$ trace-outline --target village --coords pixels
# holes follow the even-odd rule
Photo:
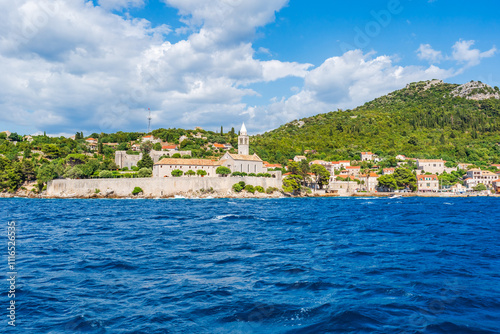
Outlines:
[[[500,193],[500,165],[494,164],[482,169],[467,163],[452,164],[440,159],[428,159],[410,158],[400,154],[394,157],[381,157],[371,152],[360,152],[359,159],[335,161],[318,160],[310,157],[316,152],[304,149],[303,155],[297,155],[286,164],[272,163],[263,160],[256,154],[250,154],[250,138],[244,123],[237,135],[237,149],[229,143],[220,144],[208,142],[205,148],[219,158],[193,158],[191,150],[182,150],[182,141],[200,139],[206,141],[201,128],[195,128],[200,132],[191,132],[179,137],[176,143],[166,142],[150,134],[141,137],[127,144],[127,150],[119,150],[124,144],[112,143],[101,143],[98,139],[91,137],[83,139],[89,151],[88,156],[95,155],[100,145],[113,148],[115,158],[114,162],[118,171],[113,175],[109,173],[104,177],[131,176],[138,171],[140,163],[146,154],[152,159],[150,171],[139,177],[166,178],[199,178],[238,177],[273,178],[283,182],[283,191],[298,194],[330,195],[347,196],[359,194],[382,194],[399,193],[428,195],[447,194],[451,195]],[[409,181],[402,184],[395,179],[402,172]],[[25,136],[22,140],[29,142],[33,140],[33,136]],[[298,185],[293,188],[294,179]],[[8,137],[11,133],[4,132]],[[151,148],[144,151],[144,147]],[[392,163],[385,163],[386,159]]]

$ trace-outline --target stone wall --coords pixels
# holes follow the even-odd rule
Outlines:
[[[195,177],[191,178],[152,178],[94,179],[75,180],[67,179],[57,179],[49,182],[47,188],[47,196],[68,197],[87,196],[94,193],[97,189],[103,194],[112,192],[114,196],[125,197],[129,197],[135,187],[139,187],[143,189],[144,195],[154,197],[171,196],[190,191],[197,191],[201,189],[211,189],[221,192],[230,190],[234,184],[240,181],[256,186],[261,186],[265,188],[274,187],[281,189],[282,183],[281,177],[272,178],[250,177]]]
[[[130,169],[133,167],[137,166],[138,161],[142,159],[142,153],[137,155],[127,154],[126,151],[115,151],[115,162],[119,167],[120,169],[126,167]],[[151,150],[150,155],[154,163],[158,162],[162,156],[171,156],[178,153],[182,156],[187,155],[191,156],[191,151],[178,151],[174,150],[168,151],[159,151]]]

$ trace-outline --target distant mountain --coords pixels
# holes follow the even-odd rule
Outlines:
[[[461,85],[444,83],[441,79],[408,84],[407,87],[376,99],[352,110],[340,110],[294,121],[286,124],[275,130],[253,137],[253,148],[263,159],[272,162],[282,162],[308,150],[317,151],[310,158],[330,160],[356,159],[361,151],[371,151],[381,156],[392,156],[403,154],[410,157],[431,158],[442,158],[449,161],[472,162],[500,162],[500,90],[479,82],[472,82]]]

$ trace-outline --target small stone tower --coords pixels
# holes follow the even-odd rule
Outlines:
[[[239,137],[238,138],[238,154],[243,155],[249,155],[249,137],[247,133],[247,130],[244,123],[243,123],[241,128]]]

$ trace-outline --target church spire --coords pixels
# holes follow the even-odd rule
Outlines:
[[[239,137],[238,138],[238,154],[243,155],[249,155],[249,137],[247,133],[247,130],[244,124],[245,123],[243,123],[241,128]]]
[[[240,135],[247,135],[247,130],[244,123],[243,123],[240,131]]]

